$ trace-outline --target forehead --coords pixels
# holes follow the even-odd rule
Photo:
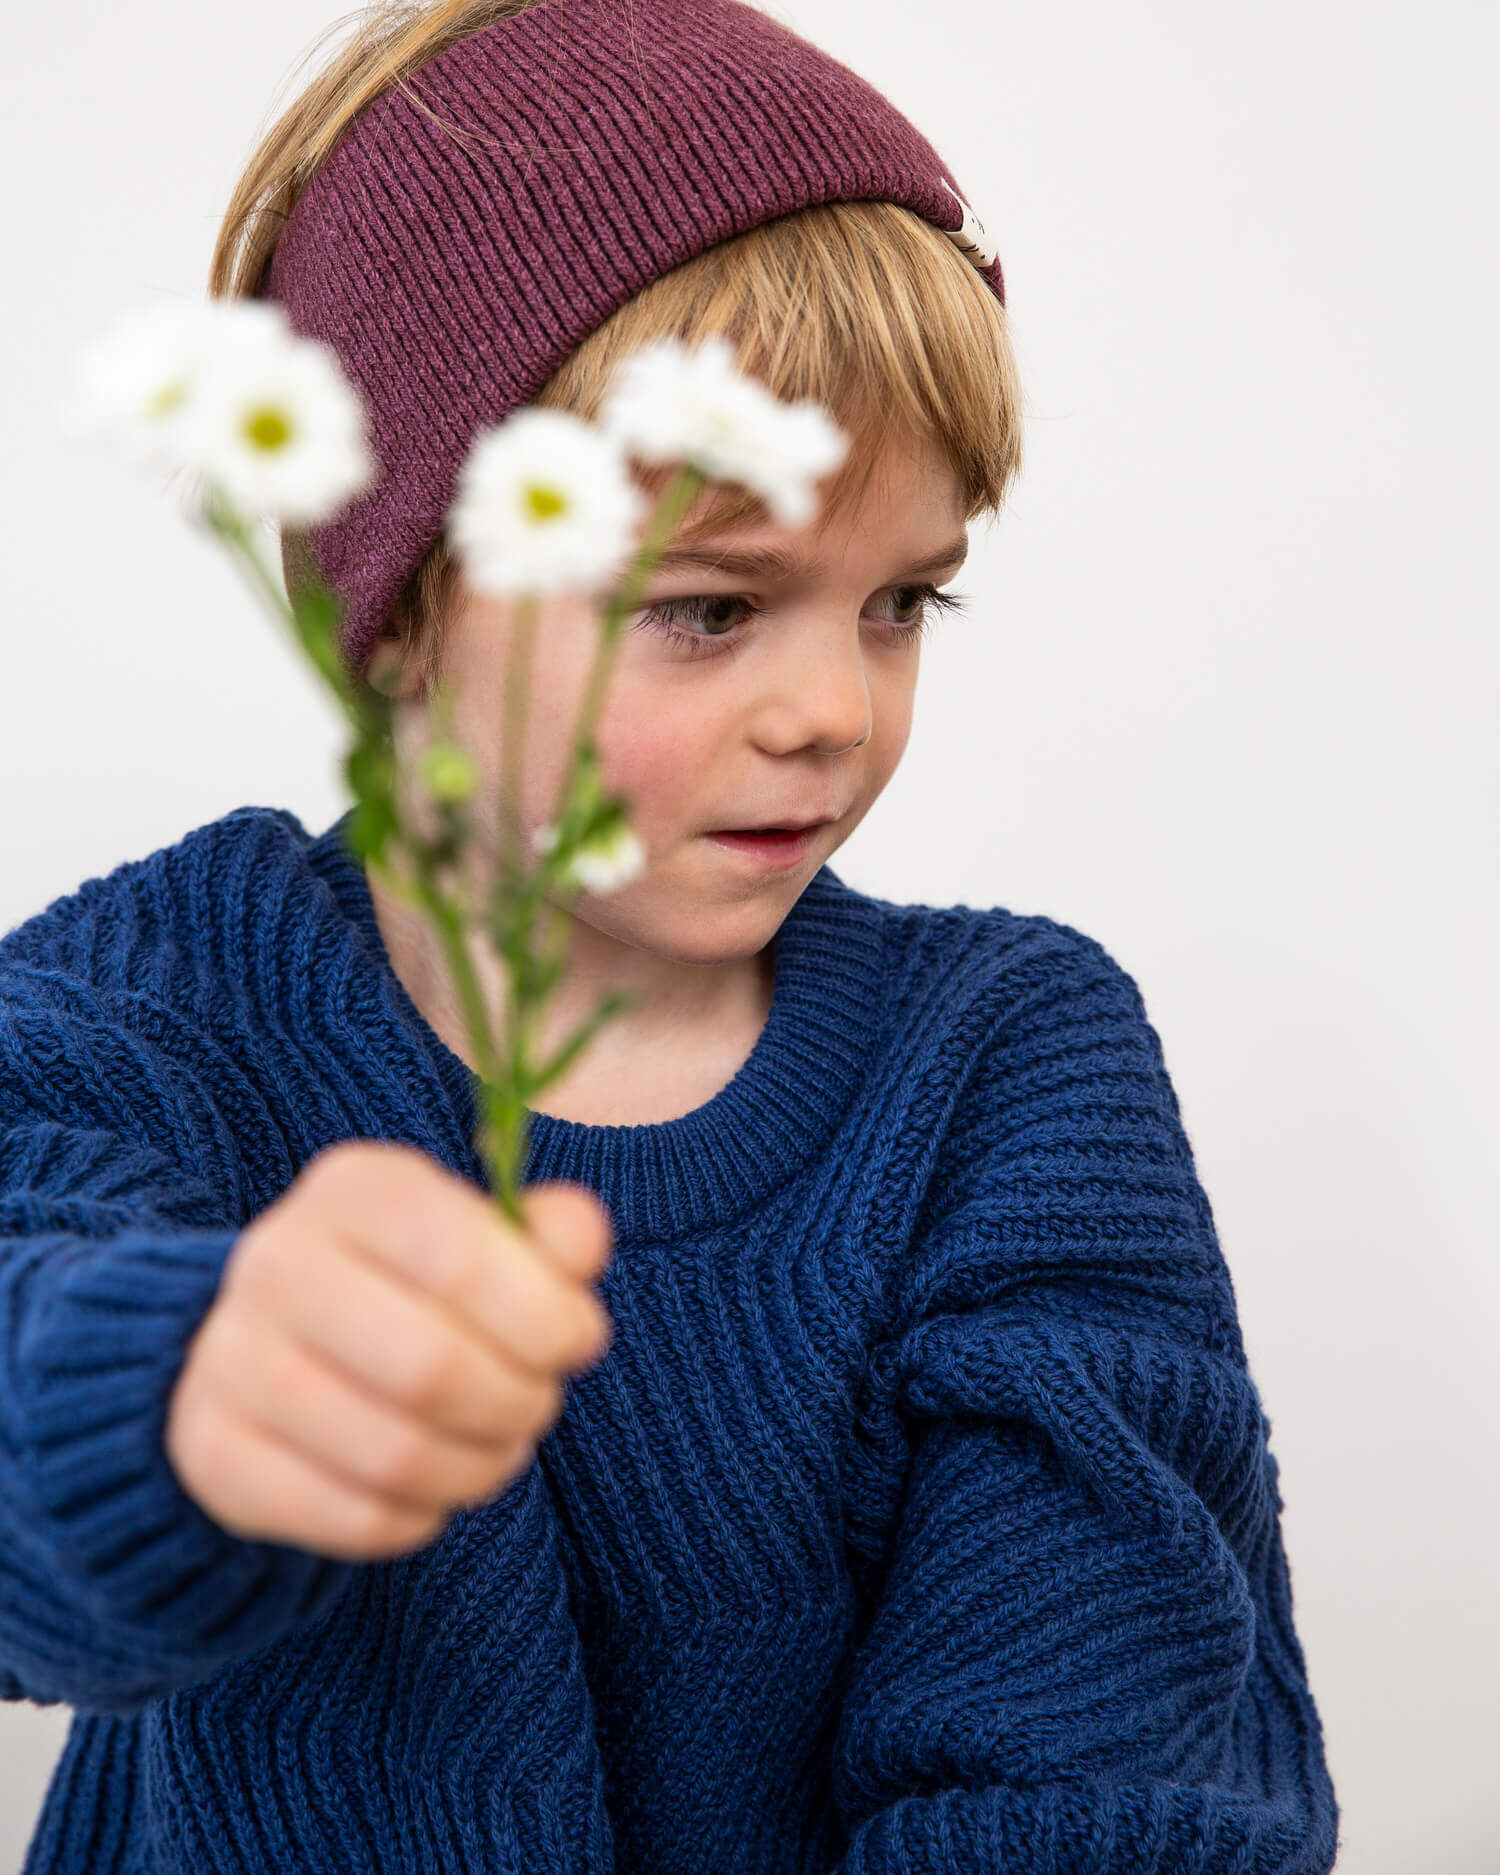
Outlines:
[[[860,437],[845,428],[852,440],[843,464],[818,484],[818,507],[809,523],[795,527],[780,523],[766,503],[742,484],[708,482],[688,508],[671,537],[670,557],[683,564],[708,565],[708,556],[694,549],[723,548],[728,541],[759,549],[772,558],[779,546],[801,558],[819,537],[855,534],[873,524],[906,540],[915,550],[962,538],[967,519],[960,476],[933,437],[891,433]],[[649,497],[657,499],[675,472],[675,465],[640,475]]]

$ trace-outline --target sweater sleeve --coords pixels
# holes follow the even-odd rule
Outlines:
[[[833,1777],[847,1841],[839,1875],[1057,1875],[1323,1875],[1334,1866],[1338,1813],[1293,1613],[1270,1428],[1246,1365],[1232,1288],[1155,1033],[1133,979],[1092,940],[1058,926],[1076,947],[1052,982],[1035,981],[996,1023],[950,1134],[961,1146],[948,1196],[905,1267],[871,1363],[867,1436],[890,1457],[896,1513],[874,1563],[866,1623],[835,1734]]]
[[[231,1135],[202,1087],[164,1050],[109,1016],[88,991],[55,975],[0,967],[0,1697],[124,1715],[265,1645],[330,1604],[358,1565],[228,1534],[183,1491],[163,1449],[166,1408],[190,1340],[210,1306],[242,1220],[244,1182]]]

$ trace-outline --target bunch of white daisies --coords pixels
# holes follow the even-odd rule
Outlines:
[[[815,483],[842,460],[848,440],[820,405],[784,403],[737,369],[729,342],[716,336],[691,349],[671,338],[641,348],[622,362],[596,424],[556,410],[526,406],[478,435],[463,465],[446,532],[468,582],[480,592],[522,599],[568,590],[598,592],[620,578],[634,552],[647,502],[629,472],[628,459],[689,465],[707,479],[747,485],[786,525],[802,525],[816,509]],[[240,521],[310,526],[325,522],[378,478],[364,407],[331,348],[294,332],[274,301],[170,302],[130,314],[76,357],[74,386],[60,418],[72,432],[104,435],[142,467],[195,474]],[[594,892],[611,890],[640,872],[646,856],[628,823],[618,818],[571,859],[573,878]],[[471,781],[470,771],[450,762],[445,772],[449,797]],[[540,852],[556,841],[556,827],[543,827],[534,838]]]

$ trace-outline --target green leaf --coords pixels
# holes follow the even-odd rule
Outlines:
[[[393,802],[396,778],[396,762],[393,748],[389,744],[360,740],[353,744],[347,752],[344,765],[346,777],[357,798],[389,804]]]
[[[299,641],[320,672],[335,690],[343,693],[349,687],[340,652],[338,640],[343,608],[338,595],[318,581],[300,587],[292,600],[293,619]]]
[[[388,843],[396,828],[396,817],[388,801],[380,799],[365,799],[355,806],[348,825],[348,841],[361,860],[378,861],[383,858]]]

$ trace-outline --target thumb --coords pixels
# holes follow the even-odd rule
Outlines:
[[[567,1272],[582,1281],[593,1281],[608,1263],[613,1245],[613,1225],[607,1208],[592,1190],[558,1180],[524,1188],[520,1197],[528,1231],[541,1248]]]

